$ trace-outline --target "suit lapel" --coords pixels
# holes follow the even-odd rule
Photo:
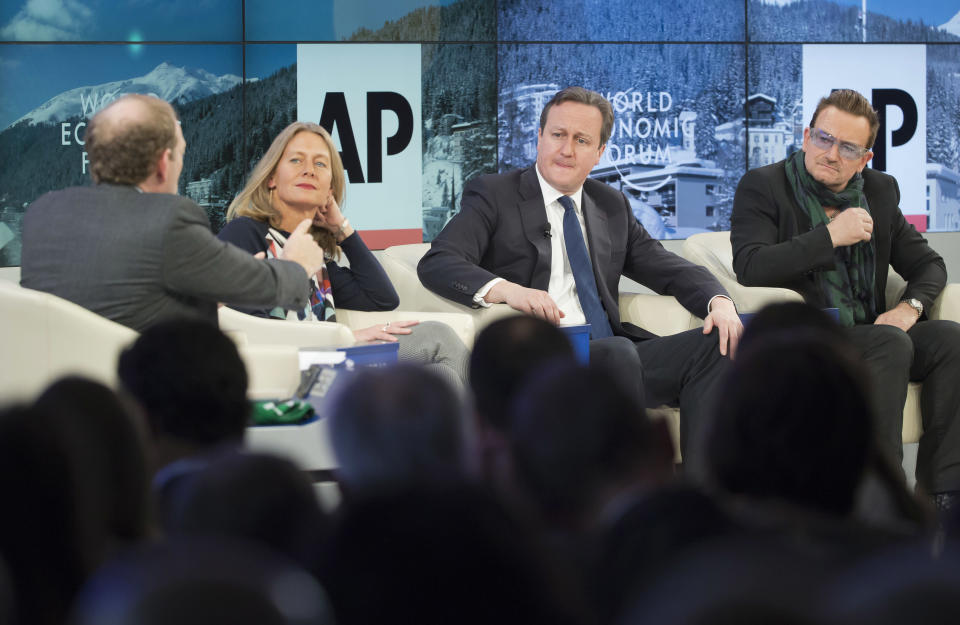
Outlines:
[[[522,226],[525,236],[537,251],[529,286],[534,289],[547,290],[549,284],[551,264],[551,239],[546,236],[547,228],[547,217],[543,199],[536,173],[532,166],[522,172],[520,180],[518,210]]]

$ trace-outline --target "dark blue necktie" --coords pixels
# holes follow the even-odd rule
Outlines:
[[[558,200],[565,210],[563,220],[563,239],[573,274],[579,299],[587,322],[591,324],[591,338],[605,338],[613,335],[607,315],[600,300],[594,275],[572,199],[564,194]]]

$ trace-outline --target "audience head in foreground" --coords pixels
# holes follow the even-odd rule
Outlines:
[[[830,515],[845,516],[852,510],[857,490],[875,447],[873,423],[867,392],[865,367],[849,344],[841,339],[829,319],[799,303],[790,308],[779,307],[760,313],[745,333],[742,349],[728,377],[724,395],[703,445],[707,478],[725,492],[754,499],[785,502]],[[778,320],[807,317],[808,322],[799,326],[780,325]]]
[[[602,368],[566,363],[558,363],[544,369],[518,394],[511,411],[510,445],[515,475],[522,491],[531,498],[547,525],[565,527],[587,527],[596,524],[606,504],[623,493],[655,488],[671,480],[673,473],[673,448],[665,421],[648,419],[642,406],[638,405],[631,394]]]
[[[467,476],[466,433],[461,402],[453,388],[440,377],[418,365],[399,364],[388,367],[359,369],[334,392],[329,423],[330,440],[338,463],[338,476],[346,497],[418,487],[426,488],[461,482]]]
[[[175,460],[225,444],[238,444],[242,442],[249,415],[250,406],[246,396],[248,379],[244,364],[234,343],[214,325],[198,320],[180,320],[159,324],[145,331],[119,358],[118,373],[123,389],[133,397],[145,413],[156,455],[156,469]]]

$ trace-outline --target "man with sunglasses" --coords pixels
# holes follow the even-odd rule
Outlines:
[[[783,161],[749,171],[738,184],[730,223],[735,273],[743,285],[782,287],[798,291],[813,306],[838,308],[840,322],[859,349],[870,371],[878,439],[892,458],[902,458],[902,413],[909,381],[922,381],[923,434],[918,448],[917,479],[943,510],[960,503],[960,323],[926,320],[924,315],[947,282],[944,261],[905,219],[899,207],[900,193],[894,177],[866,167],[879,126],[877,114],[862,95],[852,90],[837,90],[819,101],[801,148]],[[899,304],[887,310],[884,294],[890,266],[908,282]]]

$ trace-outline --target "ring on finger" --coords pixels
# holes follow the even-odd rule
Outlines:
[[[390,326],[390,322],[387,323],[383,325],[382,330],[383,332],[387,332],[387,331]]]

